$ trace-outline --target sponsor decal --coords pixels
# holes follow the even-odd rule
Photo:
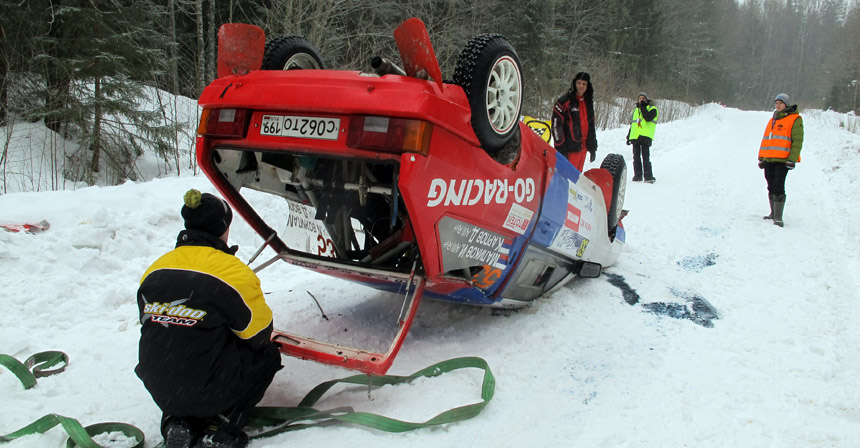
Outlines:
[[[581,210],[570,204],[568,206],[566,218],[564,226],[578,233],[581,232],[590,232],[592,228],[591,223],[584,218]]]
[[[331,257],[336,257],[334,244],[323,222],[314,218],[315,208],[288,200],[289,208],[289,215],[284,237],[282,237],[290,248],[317,255]]]
[[[455,179],[447,180],[435,177],[431,182],[428,194],[427,207],[446,206],[468,206],[498,204],[506,204],[512,199],[517,203],[530,202],[534,199],[536,191],[534,178],[519,178],[511,182],[507,179]]]
[[[504,270],[507,266],[509,258],[510,251],[512,244],[512,240],[505,239],[505,242],[499,252],[499,257],[493,267],[499,269]]]
[[[588,245],[589,241],[588,239],[583,239],[576,253],[577,257],[582,258]]]
[[[577,208],[571,204],[568,204],[566,220],[564,226],[568,228],[573,230],[574,232],[578,232],[580,227],[581,211]]]
[[[154,315],[150,318],[154,322],[169,324],[173,324],[185,326],[191,326],[195,325],[198,321],[194,319],[187,319],[167,316],[159,315]]]
[[[550,143],[550,129],[552,125],[551,120],[540,120],[533,117],[528,116],[524,116],[522,121],[537,135],[542,138],[545,142]]]
[[[290,213],[288,219],[287,226],[318,234],[322,234],[325,230],[323,223],[313,218],[313,217],[309,212],[308,208],[300,204],[290,201],[288,201]]]
[[[504,270],[487,265],[483,265],[481,271],[477,273],[472,277],[472,281],[475,286],[481,289],[487,289],[494,285],[501,277]]]
[[[160,314],[170,316],[187,317],[193,319],[200,319],[206,315],[206,312],[198,309],[188,308],[181,304],[167,303],[154,302],[154,303],[144,305],[144,314]],[[189,299],[183,299],[181,302],[187,301]]]
[[[565,213],[565,222],[549,247],[568,256],[583,257],[586,252],[592,227],[590,220],[594,214],[594,203],[592,198],[579,192],[575,183],[568,179],[568,201]]]
[[[501,269],[506,268],[512,240],[494,232],[448,217],[443,217],[439,224],[439,233],[442,252],[442,258],[444,271],[448,271],[486,265]]]
[[[186,307],[183,303],[187,302],[191,297],[169,302],[155,302],[149,303],[144,296],[143,299],[145,301],[141,323],[144,323],[148,318],[153,322],[159,323],[165,326],[169,325],[194,326],[208,313],[202,310]]]
[[[563,253],[571,255],[574,254],[580,258],[584,255],[589,241],[586,237],[566,227],[562,227],[561,231],[552,243],[550,247]]]
[[[503,225],[504,228],[514,231],[522,235],[525,233],[533,216],[533,212],[530,210],[516,203],[513,203],[506,219]]]
[[[586,196],[582,194],[577,191],[575,183],[569,180],[568,179],[569,186],[568,195],[568,204],[578,205],[581,210],[586,210],[591,213],[593,213],[593,201],[590,196]]]

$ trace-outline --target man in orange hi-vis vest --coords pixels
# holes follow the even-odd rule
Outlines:
[[[784,227],[783,214],[786,199],[785,188],[785,182],[788,171],[794,168],[801,160],[800,156],[803,140],[803,123],[797,109],[797,105],[791,105],[789,96],[781,92],[774,100],[775,110],[765,129],[758,156],[758,166],[764,170],[764,174],[767,184],[771,213],[762,219],[773,220],[774,224],[780,227]]]

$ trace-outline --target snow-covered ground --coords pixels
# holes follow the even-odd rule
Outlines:
[[[303,430],[251,442],[251,448],[291,446],[458,447],[570,446],[585,447],[860,447],[860,295],[857,227],[860,216],[860,136],[835,127],[827,114],[806,114],[803,162],[788,175],[785,229],[760,218],[768,212],[766,186],[755,159],[768,112],[747,112],[707,104],[687,119],[659,125],[652,152],[656,184],[629,183],[626,201],[628,244],[618,263],[597,279],[578,279],[524,311],[508,313],[426,300],[390,374],[405,375],[454,356],[478,356],[487,360],[497,380],[495,397],[476,419],[397,435],[348,425]],[[50,221],[50,231],[36,235],[0,232],[0,352],[22,359],[41,350],[64,350],[72,359],[65,373],[40,379],[37,387],[26,391],[10,372],[0,367],[0,435],[9,433],[51,412],[75,418],[85,425],[117,420],[138,426],[148,435],[147,448],[158,444],[159,411],[134,373],[139,329],[135,293],[141,274],[158,256],[171,249],[182,222],[179,213],[182,195],[189,187],[214,192],[206,178],[185,176],[110,187],[0,195],[0,223]],[[373,341],[361,333],[390,329],[401,304],[387,296],[279,263],[259,273],[268,300],[276,312],[276,326],[285,330],[308,327],[339,333],[355,346]],[[480,400],[481,371],[471,369],[370,392],[364,387],[338,388],[317,405],[322,409],[345,406],[407,420],[423,421],[446,409]],[[286,357],[262,404],[294,406],[312,386],[353,372]],[[243,221],[236,219],[230,239],[240,245],[239,257],[246,261],[262,242]],[[66,434],[58,427],[43,435],[25,437],[6,444],[10,448],[63,446]],[[624,146],[625,128],[599,132],[600,156],[616,151],[631,160],[630,147]],[[704,302],[719,313],[714,320],[688,318]],[[318,299],[331,321],[324,321],[307,291]]]

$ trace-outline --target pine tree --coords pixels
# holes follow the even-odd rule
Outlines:
[[[44,106],[36,111],[50,128],[78,141],[80,150],[69,156],[65,174],[67,178],[94,183],[102,168],[108,168],[105,178],[112,182],[138,178],[134,162],[147,150],[152,150],[166,159],[171,155],[170,136],[177,130],[165,122],[160,110],[148,109],[145,103],[146,84],[162,74],[164,55],[155,23],[162,13],[160,7],[131,0],[67,0],[51,6],[52,25],[48,33],[36,41],[43,52],[36,60],[44,77]]]

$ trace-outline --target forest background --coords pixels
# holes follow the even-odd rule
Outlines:
[[[63,189],[67,179],[92,185],[99,180],[115,183],[142,178],[135,162],[145,154],[154,154],[178,174],[187,169],[196,170],[185,136],[194,134],[195,119],[183,115],[177,97],[195,99],[216,73],[217,31],[222,23],[239,22],[260,25],[269,37],[298,34],[313,42],[329,69],[369,70],[373,55],[400,60],[391,33],[405,18],[418,17],[425,22],[446,80],[450,79],[460,51],[471,36],[486,32],[503,34],[515,45],[524,70],[524,114],[547,118],[552,102],[568,88],[576,71],[590,72],[598,104],[631,103],[638,92],[645,91],[652,98],[693,105],[714,102],[743,109],[768,110],[776,93],[787,92],[800,107],[860,113],[860,13],[857,0],[256,0],[3,0],[0,4],[0,126],[5,130],[0,165],[5,192],[13,128],[22,123],[41,123],[52,133],[40,150],[49,152],[45,159],[57,164],[56,181],[34,183],[34,189]],[[630,108],[597,108],[599,129],[624,125]]]

